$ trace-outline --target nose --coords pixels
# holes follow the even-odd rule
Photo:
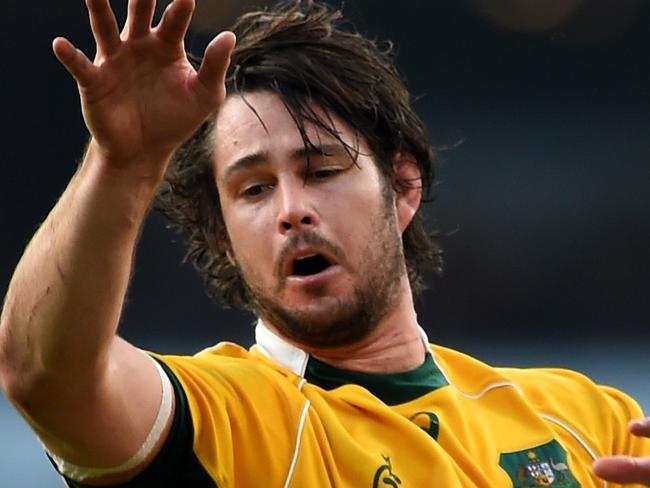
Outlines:
[[[282,235],[292,231],[298,231],[312,228],[318,225],[318,216],[315,210],[313,201],[310,196],[309,187],[305,185],[303,180],[299,178],[294,178],[290,181],[284,181],[278,182],[278,186],[275,193],[277,201],[277,218],[278,230]]]

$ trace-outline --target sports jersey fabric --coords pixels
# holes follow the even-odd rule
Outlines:
[[[155,356],[172,381],[177,399],[171,433],[159,455],[143,473],[121,487],[251,488],[256,487],[418,488],[523,487],[547,486],[569,488],[608,487],[591,473],[594,458],[610,454],[650,455],[650,440],[629,436],[626,423],[643,415],[635,400],[612,388],[595,384],[579,373],[567,370],[494,368],[459,352],[427,343],[428,353],[421,367],[405,373],[378,375],[338,370],[319,361],[279,338],[260,323],[256,330],[257,343],[250,350],[225,342],[192,356]],[[84,486],[68,480],[70,487]]]

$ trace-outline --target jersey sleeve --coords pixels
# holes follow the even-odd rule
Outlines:
[[[175,374],[163,361],[156,359],[172,383],[176,406],[171,428],[168,436],[163,446],[157,456],[145,470],[132,479],[124,483],[111,486],[115,488],[175,488],[181,486],[190,486],[194,488],[217,488],[217,484],[210,477],[199,461],[193,450],[194,431],[191,413],[186,393]],[[64,477],[67,486],[71,488],[91,488],[90,486]]]
[[[632,420],[644,417],[642,409],[632,397],[615,388],[597,384],[579,372],[562,369],[538,369],[536,370],[510,370],[517,382],[522,388],[527,398],[532,401],[538,411],[556,418],[576,431],[594,447],[596,456],[617,455],[650,456],[650,439],[634,436],[628,432],[628,423]]]
[[[297,375],[278,366],[273,362],[258,357],[241,347],[231,343],[222,343],[190,357],[167,355],[160,357],[174,373],[186,395],[193,427],[193,450],[204,469],[219,487],[258,486],[262,475],[266,486],[283,486],[290,470],[296,443],[307,401],[300,389]]]
[[[621,391],[608,386],[599,386],[600,390],[606,401],[607,409],[614,420],[612,424],[615,435],[612,436],[609,454],[622,454],[636,456],[646,456],[650,455],[650,439],[631,435],[628,430],[628,424],[630,420],[637,419],[644,417],[644,413],[636,401]]]

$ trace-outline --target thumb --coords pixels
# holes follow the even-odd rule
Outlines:
[[[93,80],[95,73],[95,66],[87,57],[68,40],[62,37],[56,37],[52,43],[52,48],[56,57],[74,78],[81,87],[88,86]]]
[[[601,478],[618,483],[650,483],[650,457],[642,458],[627,456],[622,456],[609,456],[598,459],[593,464],[594,473]]]

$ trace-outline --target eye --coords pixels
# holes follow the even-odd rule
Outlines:
[[[272,187],[272,185],[268,184],[257,184],[246,187],[239,194],[244,197],[251,198],[259,196]]]
[[[324,169],[319,169],[311,171],[307,174],[308,178],[319,179],[326,179],[336,175],[342,171],[338,168],[326,168]]]

